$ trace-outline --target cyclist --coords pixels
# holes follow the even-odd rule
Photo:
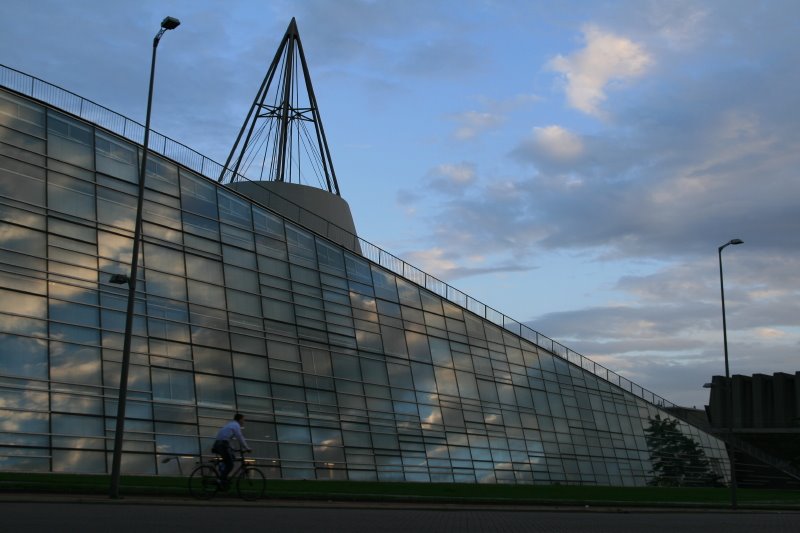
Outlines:
[[[230,421],[218,431],[214,444],[212,448],[212,452],[218,454],[222,457],[223,461],[219,468],[220,480],[222,485],[226,486],[228,474],[233,470],[234,454],[231,444],[231,439],[237,439],[239,446],[243,451],[251,451],[242,433],[244,417],[241,413],[236,413],[232,420]]]

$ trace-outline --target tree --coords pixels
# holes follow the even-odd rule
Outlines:
[[[649,418],[649,427],[645,429],[645,437],[651,455],[653,479],[648,482],[649,485],[662,486],[712,486],[717,487],[723,485],[721,476],[714,471],[703,449],[692,439],[682,433],[676,419],[662,418],[658,414],[653,418]]]

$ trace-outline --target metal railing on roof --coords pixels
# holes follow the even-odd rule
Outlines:
[[[658,407],[677,407],[673,403],[631,381],[525,325],[474,299],[443,281],[407,263],[396,256],[272,192],[269,199],[285,204],[292,204],[296,216],[289,216],[294,221],[338,243],[347,245],[351,249],[360,249],[362,256],[411,281],[514,334],[554,354]],[[141,145],[144,137],[144,126],[137,122],[76,94],[4,65],[0,65],[0,85],[70,113]],[[205,176],[219,176],[223,168],[221,164],[170,138],[151,130],[150,134],[149,149]],[[287,216],[285,209],[280,210],[281,215]],[[237,179],[247,180],[244,176],[237,175]]]

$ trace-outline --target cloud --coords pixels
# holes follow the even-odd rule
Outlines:
[[[685,49],[694,47],[705,38],[705,27],[711,14],[711,10],[705,6],[700,6],[691,1],[685,0],[665,2],[656,1],[651,2],[644,7],[646,11],[644,18],[658,37],[664,41],[668,46],[677,49]]]
[[[623,296],[630,296],[630,303],[601,305],[588,308],[545,314],[526,324],[637,383],[646,383],[650,389],[663,395],[669,390],[669,400],[686,405],[699,404],[707,399],[707,392],[701,392],[700,387],[714,375],[722,373],[722,333],[719,282],[716,257],[668,265],[651,274],[621,278],[616,288]],[[796,258],[787,264],[775,266],[777,257],[744,256],[744,250],[738,250],[739,256],[726,262],[726,304],[729,344],[733,372],[743,374],[785,372],[794,373],[800,344],[796,318],[800,312],[800,259]],[[770,291],[769,299],[754,299],[753,290],[774,277],[778,275],[785,284],[784,288]]]
[[[535,266],[518,264],[514,262],[508,262],[500,264],[493,262],[488,262],[485,256],[478,254],[462,256],[440,248],[431,248],[433,249],[417,250],[404,254],[409,263],[425,272],[434,273],[439,279],[448,282],[473,276],[501,273],[526,271],[536,268]]]
[[[459,140],[467,140],[472,139],[487,130],[495,128],[501,125],[505,122],[505,117],[491,112],[469,111],[452,116],[452,119],[459,124],[454,133],[454,137]]]
[[[506,123],[510,114],[517,112],[534,102],[539,102],[541,98],[532,94],[518,94],[510,98],[498,100],[484,97],[480,97],[481,105],[481,110],[471,110],[451,115],[447,117],[458,124],[453,136],[458,140],[470,140],[490,130],[497,129]]]
[[[466,188],[474,184],[477,178],[476,171],[474,164],[464,162],[457,164],[443,164],[439,165],[430,172],[433,178],[431,184],[436,189],[454,194],[463,194]]]
[[[606,87],[611,82],[621,82],[639,77],[654,63],[653,59],[642,46],[628,39],[602,30],[594,25],[586,25],[583,31],[586,44],[585,48],[568,56],[557,55],[548,63],[551,69],[563,75],[565,79],[567,99],[571,106],[588,114],[596,116],[603,116],[600,106],[606,99]]]
[[[583,142],[578,135],[561,126],[555,125],[541,127],[535,127],[531,135],[520,144],[514,151],[515,155],[530,159],[535,163],[544,163],[567,164],[575,162],[585,151]]]

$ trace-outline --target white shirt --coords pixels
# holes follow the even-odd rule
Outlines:
[[[243,449],[250,449],[242,433],[240,424],[236,420],[232,420],[220,429],[216,436],[216,440],[229,441],[235,438]]]

